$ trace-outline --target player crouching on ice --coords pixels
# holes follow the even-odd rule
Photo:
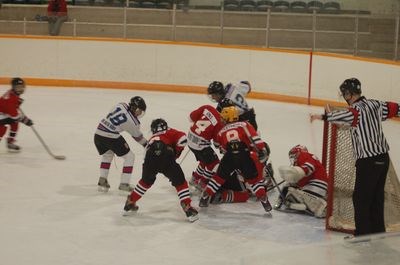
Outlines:
[[[295,145],[289,152],[290,166],[280,166],[279,171],[282,178],[288,184],[283,188],[282,193],[277,202],[274,208],[278,210],[284,205],[289,211],[292,210],[303,211],[320,218],[325,217],[327,204],[326,200],[327,194],[327,183],[328,177],[324,167],[316,156],[308,152],[308,150],[305,146],[299,145]]]
[[[209,181],[201,196],[199,204],[200,207],[208,207],[212,197],[227,181],[231,181],[231,178],[236,178],[238,172],[242,177],[247,187],[257,198],[260,201],[266,212],[272,211],[272,207],[268,200],[264,180],[260,175],[255,164],[251,153],[254,152],[257,158],[261,163],[265,163],[269,156],[269,152],[265,147],[265,143],[262,141],[252,125],[246,121],[239,121],[239,112],[235,106],[226,107],[221,110],[221,115],[226,124],[217,135],[215,143],[222,151],[223,155],[216,173]]]
[[[188,185],[181,167],[176,161],[187,144],[187,139],[185,133],[172,128],[168,128],[167,122],[163,119],[159,118],[152,121],[151,126],[151,131],[153,135],[150,138],[147,146],[143,165],[142,176],[134,189],[128,197],[125,204],[124,209],[125,212],[134,212],[138,210],[137,202],[155,182],[157,174],[160,173],[164,174],[170,181],[176,190],[182,207],[189,221],[192,222],[198,220],[198,211],[191,206],[191,199]]]
[[[32,120],[28,118],[23,114],[20,113],[19,108],[23,101],[20,97],[25,91],[25,81],[19,77],[11,79],[11,89],[6,92],[5,94],[0,97],[0,141],[5,134],[7,130],[6,124],[10,126],[9,136],[7,139],[7,147],[10,152],[20,152],[20,147],[15,144],[15,137],[16,137],[19,125],[19,122],[21,122],[28,126],[34,125],[33,124]]]
[[[245,180],[240,171],[235,171],[230,178],[226,180],[219,190],[212,196],[210,202],[211,204],[232,203],[239,203],[246,202],[252,197],[258,198],[252,194],[251,187]],[[266,164],[259,161],[258,155],[255,151],[251,151],[250,156],[254,163],[257,169],[258,174],[257,179],[259,180],[258,185],[264,185],[266,190],[273,189],[274,187],[271,179],[273,176],[273,171],[271,163]],[[265,143],[266,147],[268,145]]]

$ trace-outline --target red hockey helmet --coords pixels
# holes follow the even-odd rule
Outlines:
[[[308,152],[308,148],[302,145],[299,144],[291,148],[288,155],[289,155],[289,159],[291,163],[291,165],[294,165],[296,162],[298,157],[301,152]]]

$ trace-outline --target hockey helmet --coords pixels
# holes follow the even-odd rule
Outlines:
[[[223,83],[218,81],[213,81],[208,87],[207,91],[208,95],[212,101],[218,101],[224,97],[226,93]]]
[[[349,93],[352,95],[361,95],[362,91],[361,90],[361,85],[360,81],[356,78],[351,78],[343,81],[343,82],[340,86],[340,91],[342,96],[346,94],[344,93]]]
[[[299,144],[291,148],[288,154],[291,165],[294,165],[296,162],[298,157],[301,152],[308,152],[308,151],[307,147]]]
[[[12,90],[18,95],[23,94],[25,90],[25,81],[22,79],[18,77],[14,77],[16,78],[12,78],[11,82]]]
[[[136,97],[132,97],[130,100],[129,106],[132,113],[136,116],[140,118],[143,117],[147,107],[145,102],[143,98],[139,96],[134,96]]]
[[[223,120],[228,123],[235,122],[239,120],[239,114],[238,109],[234,106],[228,106],[230,107],[226,107],[221,110],[221,113],[220,113]]]
[[[167,130],[168,128],[167,122],[164,119],[160,118],[156,118],[158,119],[154,119],[151,123],[151,131],[153,134],[159,132]]]

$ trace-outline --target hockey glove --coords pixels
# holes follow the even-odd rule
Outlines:
[[[257,156],[258,154],[258,158],[261,163],[265,163],[268,159],[269,157],[267,153],[267,151],[264,147],[262,150],[258,151]]]
[[[274,171],[271,163],[267,163],[264,169],[267,179],[269,177],[273,177],[274,175]]]
[[[28,126],[32,126],[33,125],[33,121],[25,116],[26,117],[24,117],[19,121]]]

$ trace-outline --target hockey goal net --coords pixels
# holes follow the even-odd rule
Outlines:
[[[339,125],[331,123],[324,122],[323,146],[322,155],[322,162],[326,169],[329,177],[327,210],[326,221],[326,229],[349,233],[353,233],[355,228],[354,219],[354,211],[352,197],[355,181],[355,160],[353,153],[349,127]],[[385,222],[387,231],[400,231],[400,187],[399,180],[391,162],[385,186]]]

